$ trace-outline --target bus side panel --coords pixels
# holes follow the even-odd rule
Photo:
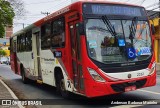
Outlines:
[[[21,75],[21,74],[20,63],[21,65],[20,61],[17,61],[17,74],[20,75]]]
[[[17,54],[17,74],[20,75],[21,75],[21,69],[22,59],[21,58],[22,54],[18,53]]]
[[[146,84],[143,86],[146,87],[155,86],[156,84],[156,76],[157,78],[156,70],[154,70],[154,73],[148,77]]]
[[[11,64],[11,68],[13,72],[17,73],[17,60],[16,53],[11,53],[10,58],[11,62],[10,60]]]

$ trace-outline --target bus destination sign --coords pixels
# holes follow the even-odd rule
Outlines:
[[[132,6],[118,5],[112,5],[96,4],[86,4],[82,7],[84,7],[83,10],[85,14],[99,14],[104,15],[102,14],[109,15],[122,15],[133,16],[137,16],[137,17],[141,16],[145,16],[144,8]]]

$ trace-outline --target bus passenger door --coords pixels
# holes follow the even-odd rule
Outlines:
[[[42,80],[41,66],[40,61],[40,32],[36,32],[34,33],[33,34],[32,39],[32,43],[33,47],[31,48],[33,48],[33,52],[34,66],[35,75],[38,76],[39,81],[40,80]]]
[[[12,38],[10,40],[10,58],[11,68],[17,75],[18,73],[17,60],[17,56],[16,51],[17,43],[16,39]]]
[[[74,22],[69,23],[70,37],[71,54],[71,59],[72,69],[73,77],[74,87],[76,88],[77,92],[84,94],[84,82],[82,70],[82,63],[81,48],[81,42],[80,35],[79,35],[77,27],[78,27],[78,21],[74,21]]]

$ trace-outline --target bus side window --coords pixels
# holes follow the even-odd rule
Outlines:
[[[25,35],[26,41],[26,51],[32,51],[32,31],[28,31]]]
[[[90,48],[89,43],[90,42],[87,42],[88,48],[88,52],[89,56],[96,59],[96,53],[95,48]]]
[[[17,36],[17,41],[18,39],[17,43],[18,47],[17,48],[17,52],[20,52],[20,38],[21,40],[20,36]]]
[[[53,20],[52,27],[52,31],[51,40],[51,44],[52,48],[60,47],[64,47],[65,45],[65,22],[64,17],[62,18],[60,18],[54,21]]]
[[[44,49],[49,49],[51,44],[51,23],[49,22],[45,24],[41,27],[41,48]]]

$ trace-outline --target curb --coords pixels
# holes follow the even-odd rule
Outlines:
[[[6,87],[6,88],[13,98],[14,99],[18,99],[18,98],[8,86],[0,79],[0,84],[1,82],[3,86]],[[26,108],[22,106],[23,105],[18,104],[18,107],[21,108]]]

